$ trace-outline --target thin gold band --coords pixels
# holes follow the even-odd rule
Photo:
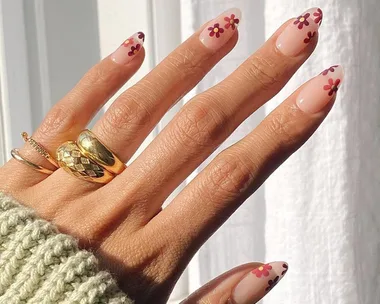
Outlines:
[[[36,164],[35,164],[21,156],[18,149],[12,149],[11,152],[12,157],[19,162],[28,166],[39,172],[46,174],[51,174],[55,171],[50,170]]]
[[[29,137],[27,132],[22,132],[21,135],[25,142],[28,142],[34,149],[36,151],[46,159],[53,165],[57,168],[59,167],[55,159],[49,154],[45,148],[31,137]]]

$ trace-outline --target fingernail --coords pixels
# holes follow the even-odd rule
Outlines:
[[[276,44],[277,48],[286,56],[296,56],[302,52],[305,48],[316,36],[319,28],[322,22],[323,16],[323,11],[319,8],[312,8],[303,13],[292,22],[288,25],[278,38]]]
[[[297,97],[296,102],[299,108],[304,112],[311,114],[317,113],[321,111],[330,101],[332,101],[342,83],[344,76],[344,72],[342,67],[338,65],[335,65],[325,70],[319,75],[306,84]]]
[[[202,43],[208,48],[215,51],[224,45],[233,35],[241,21],[241,11],[237,8],[233,8],[226,11],[208,23],[204,30],[201,33],[199,38]]]
[[[136,55],[142,48],[145,38],[145,34],[142,32],[138,32],[133,35],[124,41],[116,51],[111,55],[111,59],[115,62],[119,64],[125,65],[129,63]]]
[[[263,265],[260,267],[253,270],[242,279],[237,285],[234,289],[231,296],[230,303],[239,304],[250,304],[255,303],[265,296],[269,292],[271,291],[284,276],[288,269],[288,264],[285,262],[273,262],[268,264]]]

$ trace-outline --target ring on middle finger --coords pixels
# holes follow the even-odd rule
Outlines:
[[[73,176],[87,181],[105,184],[111,181],[115,176],[100,165],[90,159],[83,154],[77,144],[73,141],[67,141],[58,147],[56,152],[57,156],[57,160],[60,167]]]
[[[108,170],[110,172],[117,175],[122,173],[126,167],[126,166],[109,148],[98,139],[94,133],[87,129],[82,131],[79,135],[77,140],[77,144],[81,151],[84,155]]]

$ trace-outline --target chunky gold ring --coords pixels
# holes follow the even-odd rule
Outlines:
[[[105,168],[109,171],[117,175],[121,173],[125,170],[126,166],[109,148],[98,139],[94,133],[87,129],[82,131],[79,135],[77,140],[77,144],[83,154],[98,164]]]
[[[114,175],[82,153],[80,149],[74,141],[67,141],[58,147],[56,152],[57,156],[58,165],[70,174],[78,178],[89,181],[104,184],[110,182],[114,177]]]
[[[26,159],[22,156],[20,154],[18,149],[12,149],[11,152],[12,157],[19,162],[28,166],[39,172],[46,174],[52,174],[54,171],[47,169],[32,162]]]
[[[44,147],[31,137],[28,136],[27,132],[22,132],[21,135],[25,142],[28,142],[34,149],[36,151],[46,159],[57,168],[59,167],[56,161],[47,151]]]

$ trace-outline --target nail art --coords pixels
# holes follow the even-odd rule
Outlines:
[[[299,108],[304,112],[311,114],[317,113],[323,109],[333,98],[336,94],[339,88],[342,83],[344,76],[343,68],[339,65],[335,65],[325,70],[319,75],[306,84],[297,97],[296,102]]]
[[[277,48],[286,56],[296,56],[304,50],[305,48],[316,36],[319,28],[322,23],[323,15],[323,11],[319,8],[312,8],[303,13],[292,22],[288,25],[278,38],[276,44]]]
[[[288,264],[284,262],[274,262],[267,264],[263,265],[253,270],[244,277],[237,285],[234,289],[229,303],[238,304],[248,304],[255,303],[265,296],[269,292],[278,284],[280,280],[284,277],[288,270]]]
[[[133,35],[124,41],[116,51],[111,55],[111,59],[115,62],[119,64],[125,65],[129,63],[136,55],[142,48],[143,44],[145,40],[145,34],[142,32],[138,32]]]
[[[241,11],[237,8],[233,8],[226,11],[219,16],[208,23],[205,28],[201,33],[199,38],[202,43],[208,48],[212,50],[217,50],[227,42],[233,35],[241,21]]]

